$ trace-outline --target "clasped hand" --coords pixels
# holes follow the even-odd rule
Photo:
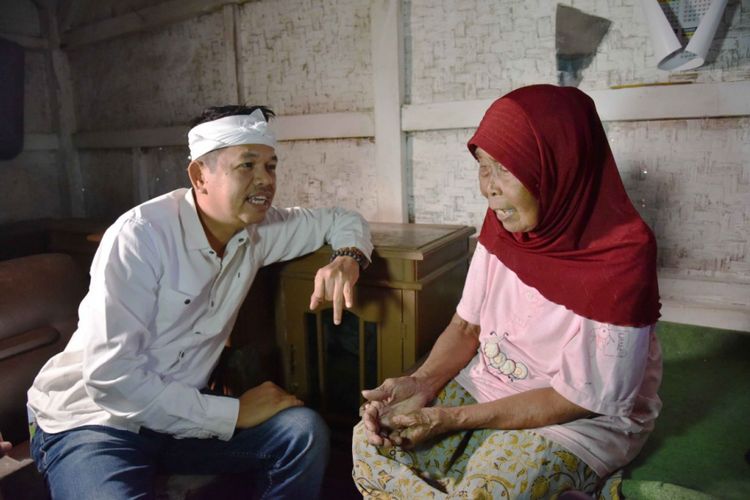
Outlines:
[[[314,290],[310,300],[310,309],[313,310],[326,300],[333,302],[333,320],[336,325],[341,323],[344,304],[348,309],[353,306],[354,286],[359,278],[359,265],[353,258],[346,256],[339,256],[329,264],[317,271],[314,282]]]
[[[424,441],[449,431],[449,416],[444,407],[425,407],[433,397],[419,380],[411,376],[404,376],[385,380],[383,384],[376,389],[363,391],[362,395],[367,401],[360,410],[368,442],[377,446],[410,448]]]

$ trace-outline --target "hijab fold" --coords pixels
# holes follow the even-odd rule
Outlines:
[[[468,145],[473,155],[479,146],[517,177],[539,202],[539,222],[532,232],[520,234],[507,232],[492,211],[488,210],[479,237],[483,246],[517,274],[524,283],[535,288],[550,301],[562,305],[580,315],[601,322],[625,326],[646,326],[658,321],[660,308],[656,267],[656,246],[653,234],[633,206],[625,191],[603,128],[592,100],[577,88],[548,85],[533,85],[516,90],[495,101],[487,111]]]

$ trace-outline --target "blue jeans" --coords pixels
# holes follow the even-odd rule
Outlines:
[[[329,430],[320,416],[304,406],[284,410],[256,427],[238,430],[229,442],[216,439],[178,439],[143,428],[139,434],[103,426],[85,426],[52,435],[38,428],[31,444],[32,456],[39,470],[45,476],[54,500],[119,499],[149,499],[154,497],[154,478],[158,474],[242,475],[243,483],[253,489],[252,496],[265,499],[314,498],[318,496],[329,453]]]

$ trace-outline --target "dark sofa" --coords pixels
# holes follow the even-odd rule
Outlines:
[[[50,357],[64,348],[76,327],[78,304],[86,292],[87,282],[85,273],[70,255],[58,253],[44,253],[0,261],[0,373],[2,377],[2,389],[0,393],[0,430],[5,438],[15,445],[9,456],[0,459],[0,498],[47,498],[46,489],[29,457],[28,444],[28,428],[26,412],[26,392],[39,370]]]

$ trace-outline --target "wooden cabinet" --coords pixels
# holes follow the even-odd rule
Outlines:
[[[287,389],[323,413],[329,420],[349,422],[356,417],[361,389],[374,387],[386,378],[399,375],[429,350],[452,316],[461,295],[468,266],[469,238],[475,228],[464,226],[373,223],[371,227],[375,249],[371,265],[363,272],[357,285],[355,306],[345,312],[341,325],[333,325],[330,303],[313,312],[308,309],[316,271],[328,262],[332,250],[326,247],[314,253],[281,266],[277,304],[277,339],[282,347]]]

